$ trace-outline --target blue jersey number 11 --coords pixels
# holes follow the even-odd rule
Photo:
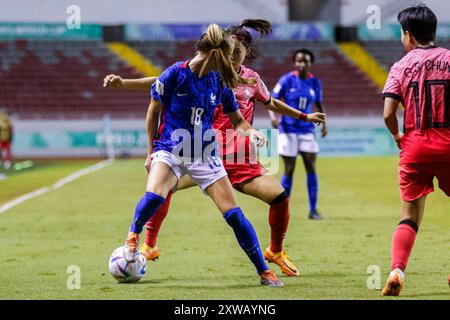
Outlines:
[[[304,110],[306,109],[307,103],[307,98],[302,97],[300,98],[299,99],[299,109],[303,111]]]

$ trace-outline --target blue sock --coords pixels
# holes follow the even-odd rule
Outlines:
[[[226,221],[233,229],[239,244],[248,256],[254,265],[258,273],[259,274],[263,272],[268,269],[268,268],[264,260],[263,256],[256,233],[251,223],[247,220],[242,211],[239,207],[231,209],[224,214],[224,218]]]
[[[285,190],[288,195],[290,196],[293,182],[293,177],[291,176],[287,176],[283,174],[281,178],[281,184]]]
[[[132,232],[138,233],[138,234],[142,232],[144,226],[147,222],[161,205],[165,200],[165,198],[151,192],[146,192],[144,196],[141,198],[136,207],[134,218],[130,230]]]
[[[317,207],[318,191],[318,181],[317,174],[315,173],[307,173],[307,184],[308,192],[310,207],[310,211],[315,211]]]

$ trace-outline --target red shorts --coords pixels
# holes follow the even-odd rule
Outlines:
[[[399,183],[401,199],[405,201],[412,201],[424,196],[434,191],[433,182],[435,176],[438,180],[439,188],[444,191],[445,194],[450,197],[450,163],[446,162],[437,162],[433,163],[419,163],[399,164],[398,170],[399,178]]]
[[[228,164],[224,163],[224,167],[228,175],[228,177],[234,189],[239,189],[238,185],[263,175],[266,173],[266,169],[258,162],[257,163],[247,164],[249,163],[241,164]]]

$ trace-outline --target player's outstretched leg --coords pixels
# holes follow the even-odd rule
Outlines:
[[[146,236],[145,241],[139,250],[143,253],[147,260],[150,260],[154,261],[159,258],[160,252],[157,243],[157,239],[159,232],[161,226],[168,213],[169,208],[172,195],[175,190],[171,190],[168,194],[165,201],[152,217],[146,224]],[[176,186],[176,190],[182,190],[193,187],[197,185],[193,179],[188,176],[184,176],[179,181]]]
[[[146,258],[148,260],[154,261],[159,258],[160,251],[157,245],[157,238],[162,224],[168,213],[171,199],[173,192],[171,191],[167,196],[164,202],[146,224],[146,237],[144,242],[141,246],[140,250]]]
[[[148,178],[145,196],[144,195],[140,200],[136,207],[134,218],[126,241],[124,252],[125,258],[129,261],[134,261],[139,254],[139,235],[142,231],[144,226],[164,202],[165,198],[178,182],[178,178],[168,164],[161,162],[153,161]]]
[[[271,270],[266,265],[260,246],[257,235],[251,223],[244,215],[242,211],[237,205],[236,196],[233,191],[231,184],[227,176],[223,176],[204,189],[213,200],[220,211],[223,215],[224,219],[233,230],[239,244],[254,265],[260,277],[260,282],[262,285],[275,286],[283,286],[283,284]]]
[[[269,222],[271,229],[271,242],[269,247],[265,249],[264,256],[267,261],[277,264],[285,275],[290,276],[299,276],[299,270],[291,260],[285,251],[283,244],[289,221],[289,198],[286,192],[283,191],[277,198],[270,203],[269,216]]]
[[[150,192],[146,192],[145,194],[138,203],[136,207],[134,218],[127,238],[124,252],[126,260],[130,261],[134,261],[139,253],[139,235],[142,231],[144,226],[147,222],[166,199],[157,194]]]
[[[423,213],[426,196],[410,202],[403,201],[403,211],[402,220],[397,227],[393,235],[392,241],[391,258],[391,266],[392,270],[382,291],[382,295],[387,296],[397,296],[399,295],[404,283],[405,273],[404,273],[411,253],[413,248],[416,236]]]

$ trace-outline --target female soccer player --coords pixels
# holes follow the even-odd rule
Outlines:
[[[233,128],[232,124],[224,114],[222,108],[217,108],[212,125],[223,139],[223,156],[225,169],[234,188],[242,192],[253,196],[269,204],[269,223],[271,227],[271,245],[263,252],[266,259],[277,264],[286,275],[295,276],[299,274],[298,270],[288,257],[283,248],[283,243],[289,220],[289,199],[283,188],[274,177],[265,174],[265,170],[259,162],[251,160],[251,155],[245,153],[243,161],[237,161],[239,150],[249,150],[249,139],[240,139],[234,135],[229,136],[229,130]],[[256,72],[242,65],[245,58],[256,58],[256,50],[251,34],[246,28],[252,28],[256,30],[263,36],[271,31],[271,24],[264,20],[245,20],[238,26],[233,26],[226,30],[233,35],[235,46],[233,53],[233,66],[242,78],[248,79],[253,78],[257,80],[255,84],[239,84],[235,91],[240,110],[247,121],[251,122],[253,118],[255,105],[254,100],[258,100],[265,103],[267,109],[310,121],[323,122],[326,115],[318,113],[307,115],[286,105],[278,99],[272,99],[266,87]],[[169,204],[169,197],[152,218],[147,225],[147,238],[141,249],[149,260],[156,260],[160,254],[156,243],[157,236],[163,220],[167,215]],[[129,79],[123,79],[114,75],[110,75],[105,78],[104,85],[135,89],[148,88],[154,80],[154,77],[133,80]],[[181,181],[177,187],[178,190],[195,185],[186,179]]]
[[[450,197],[450,50],[434,46],[437,23],[437,18],[431,10],[423,4],[405,9],[399,13],[398,18],[402,31],[401,43],[408,54],[393,65],[383,91],[385,123],[401,150],[398,171],[402,209],[401,220],[394,233],[392,240],[391,263],[392,270],[382,291],[382,295],[398,296],[403,286],[406,268],[423,215],[427,194],[433,192],[433,178],[437,178],[441,189]],[[404,134],[400,133],[396,112],[401,101],[404,106]]]
[[[252,83],[252,81],[243,79],[233,69],[230,58],[234,44],[228,33],[215,24],[211,24],[197,43],[197,55],[190,61],[176,63],[164,71],[152,87],[152,97],[146,119],[149,147],[146,166],[150,170],[145,194],[138,203],[124,249],[125,258],[129,261],[134,261],[139,253],[139,235],[147,222],[161,205],[169,193],[177,184],[181,177],[187,174],[211,197],[227,222],[233,229],[240,245],[255,266],[260,277],[261,285],[278,286],[283,285],[265,263],[255,230],[236,203],[236,198],[229,180],[221,162],[210,149],[211,141],[211,127],[214,111],[220,104],[228,115],[236,130],[248,131],[259,146],[264,142],[264,137],[250,126],[240,113],[233,93],[228,87],[235,88],[239,82]]]
[[[291,193],[293,178],[297,156],[299,152],[302,157],[307,174],[307,186],[310,206],[309,219],[323,219],[317,210],[318,190],[318,180],[316,172],[316,160],[319,149],[315,136],[315,127],[313,123],[303,121],[300,119],[287,116],[282,116],[279,124],[277,117],[271,112],[269,112],[274,127],[279,128],[278,143],[279,154],[282,156],[285,167],[284,173],[281,179],[281,184],[289,195]],[[286,74],[281,77],[272,92],[272,96],[278,99],[283,99],[290,106],[308,114],[312,112],[312,107],[314,102],[320,112],[324,112],[324,108],[322,102],[322,88],[321,81],[310,72],[310,68],[314,62],[314,54],[310,51],[306,49],[299,49],[293,53],[293,59],[295,70]],[[322,124],[322,138],[327,135],[327,129],[324,121]]]

